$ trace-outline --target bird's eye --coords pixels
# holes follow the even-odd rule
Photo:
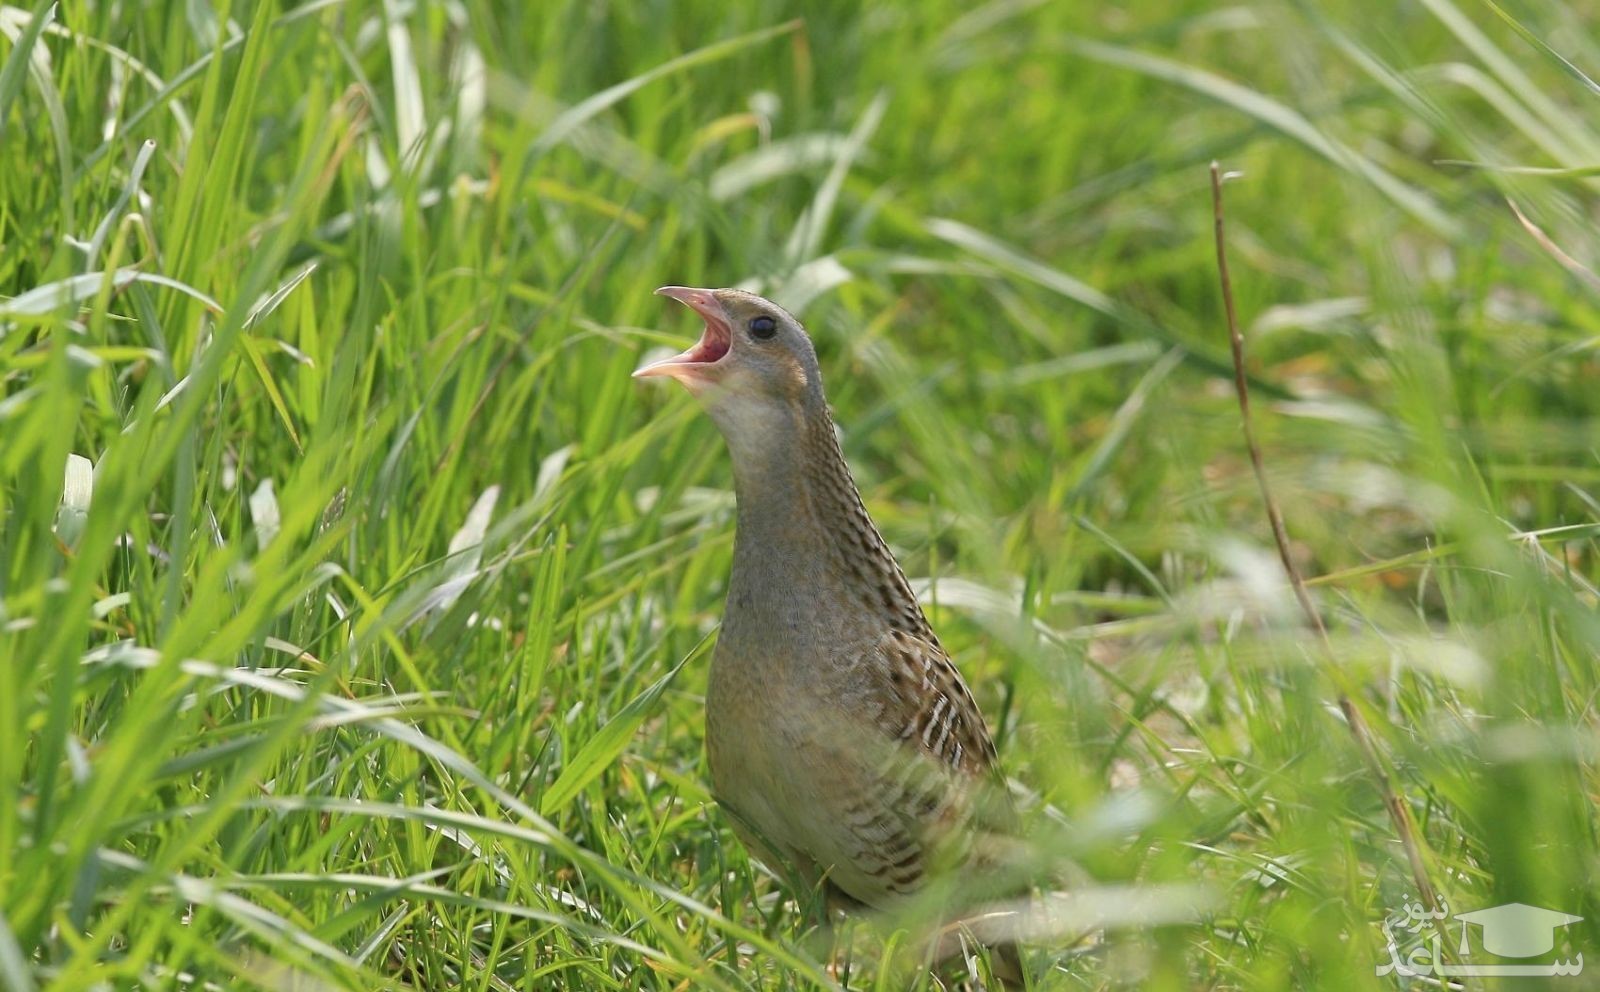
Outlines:
[[[751,335],[755,338],[761,340],[771,339],[777,331],[777,324],[773,317],[760,315],[750,319],[748,325]]]

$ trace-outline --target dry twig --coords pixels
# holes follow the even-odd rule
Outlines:
[[[1600,277],[1564,250],[1549,237],[1544,230],[1527,217],[1514,200],[1507,196],[1506,201],[1511,211],[1522,226],[1541,248],[1561,265],[1592,289],[1600,291]]]
[[[1261,451],[1254,433],[1243,353],[1243,339],[1238,325],[1225,248],[1222,188],[1224,177],[1217,162],[1212,161],[1211,170],[1216,255],[1232,355],[1235,388],[1242,417],[1242,428],[1251,463],[1266,509],[1276,547],[1298,603],[1318,635],[1320,646],[1332,671],[1333,651],[1326,627],[1311,600],[1304,581],[1292,557],[1284,520],[1268,483]],[[1366,766],[1376,784],[1404,850],[1419,897],[1431,909],[1438,908],[1437,894],[1431,883],[1409,808],[1395,789],[1370,728],[1351,696],[1341,688],[1337,692],[1337,703]]]

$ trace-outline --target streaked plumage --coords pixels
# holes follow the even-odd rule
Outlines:
[[[990,734],[967,686],[929,625],[906,578],[868,515],[841,452],[810,341],[796,320],[769,301],[744,292],[668,287],[659,291],[691,305],[706,321],[706,332],[693,349],[635,373],[676,377],[698,396],[730,445],[737,493],[737,536],[723,624],[711,669],[707,701],[707,746],[714,791],[744,841],[765,861],[790,864],[806,884],[824,883],[837,902],[887,910],[916,895],[941,871],[965,870],[976,895],[994,867],[983,841],[991,831],[1009,829],[1010,811]],[[1002,962],[1015,966],[1010,948]]]

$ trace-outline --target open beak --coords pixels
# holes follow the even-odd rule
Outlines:
[[[666,286],[656,290],[656,294],[679,300],[697,312],[706,324],[700,340],[689,349],[677,355],[643,366],[633,373],[634,377],[670,376],[688,384],[693,380],[705,378],[707,372],[730,352],[732,337],[732,329],[722,305],[712,290],[677,286]]]

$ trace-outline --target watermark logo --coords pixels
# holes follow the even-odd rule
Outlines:
[[[1582,953],[1570,960],[1530,963],[1491,963],[1472,960],[1474,927],[1481,929],[1480,951],[1502,958],[1537,958],[1551,954],[1559,930],[1584,918],[1521,903],[1512,903],[1452,916],[1443,902],[1433,911],[1420,904],[1407,904],[1397,912],[1391,911],[1381,923],[1390,960],[1376,966],[1375,973],[1381,977],[1392,973],[1406,977],[1431,976],[1446,977],[1505,976],[1563,977],[1580,975],[1584,967]],[[1444,951],[1443,936],[1453,928],[1444,921],[1452,919],[1460,928],[1454,961]]]

